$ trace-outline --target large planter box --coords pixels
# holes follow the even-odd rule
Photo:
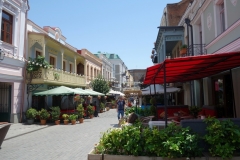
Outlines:
[[[97,154],[93,154],[93,151],[95,150],[91,150],[91,151],[88,155],[88,160],[187,160],[187,158],[176,158],[170,159],[172,158],[155,157],[139,156],[133,156],[117,155],[111,155],[103,154],[105,155]],[[218,157],[212,157],[205,156],[201,157],[191,158],[193,160],[207,160],[205,159],[212,160],[222,160],[222,158]],[[234,157],[230,160],[240,160],[240,156],[236,157]]]

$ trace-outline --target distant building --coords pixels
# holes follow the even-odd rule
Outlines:
[[[104,53],[98,52],[98,54],[102,54],[112,63],[113,67],[113,74],[115,78],[115,82],[118,82],[114,84],[113,89],[118,91],[122,91],[125,85],[126,81],[126,75],[127,67],[123,61],[119,56],[120,55],[109,53]]]

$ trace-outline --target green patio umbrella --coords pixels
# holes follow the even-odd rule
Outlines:
[[[33,94],[36,96],[49,96],[64,95],[72,95],[77,94],[84,95],[84,92],[81,92],[81,90],[77,90],[63,86],[61,86],[59,87],[45,91],[40,92],[36,93]]]
[[[86,90],[84,90],[81,88],[76,88],[74,89],[84,93],[83,95],[87,95],[94,96],[97,95],[93,93]]]
[[[105,94],[95,91],[88,89],[84,90],[86,91],[89,91],[97,95],[101,96],[105,96]]]

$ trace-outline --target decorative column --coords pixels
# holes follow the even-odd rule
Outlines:
[[[76,56],[74,56],[74,67],[75,77],[77,72],[77,71],[76,67],[77,68],[76,64],[77,66],[76,61]]]
[[[61,52],[61,71],[63,76],[63,59],[64,59],[64,50],[63,49],[60,49],[60,52]],[[65,64],[66,65],[66,64]],[[65,66],[66,67],[66,66]]]
[[[47,41],[45,39],[43,43],[43,48],[42,53],[43,57],[45,57],[46,60],[45,53],[45,47],[47,43]],[[50,60],[49,59],[49,61],[50,61]]]

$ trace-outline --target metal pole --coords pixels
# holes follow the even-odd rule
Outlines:
[[[151,85],[149,85],[150,91],[150,96],[151,94]]]
[[[193,35],[193,28],[191,24],[189,24],[189,25],[191,29],[191,55],[194,56],[194,50]],[[191,81],[192,95],[192,105],[195,105],[195,92],[194,85],[194,81]]]
[[[232,91],[233,97],[232,95],[233,101],[233,109],[234,117],[236,117],[236,112],[235,99],[234,91],[233,84],[232,74],[232,70],[230,69],[231,83]]]
[[[166,73],[165,62],[164,64],[164,68],[163,66],[164,72],[164,103],[165,109],[164,107],[165,117],[165,127],[167,127],[167,99],[166,86]]]
[[[190,50],[189,45],[189,27],[187,23],[187,44],[188,42],[187,46],[188,44],[187,51],[188,56],[189,54],[189,48]]]
[[[155,82],[155,78],[154,81],[154,97],[156,101],[156,91]],[[155,107],[154,105],[156,113],[155,112],[156,119],[158,117],[157,114],[157,104],[155,104]]]

